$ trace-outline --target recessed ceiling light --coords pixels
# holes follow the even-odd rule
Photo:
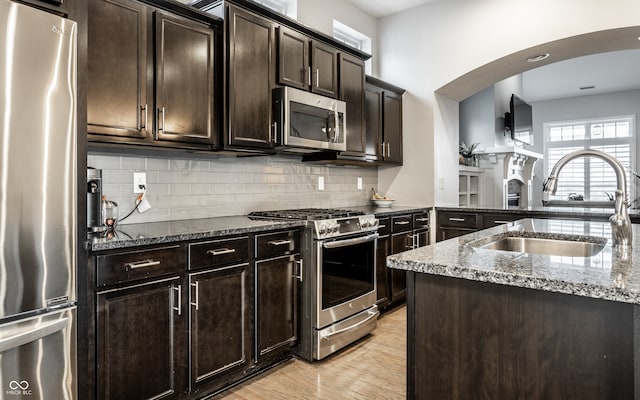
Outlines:
[[[548,53],[543,53],[537,55],[531,56],[526,59],[527,62],[532,63],[539,62],[549,57],[551,55]]]

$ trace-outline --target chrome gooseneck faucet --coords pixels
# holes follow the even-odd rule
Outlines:
[[[632,243],[632,227],[629,215],[627,210],[628,206],[626,178],[624,168],[617,159],[601,151],[589,149],[581,149],[572,152],[564,156],[554,165],[550,174],[543,184],[543,193],[555,194],[557,189],[557,177],[563,167],[569,162],[577,158],[589,156],[599,158],[611,165],[615,172],[617,180],[617,188],[615,192],[614,213],[609,219],[612,229],[612,243],[614,247],[631,247]]]

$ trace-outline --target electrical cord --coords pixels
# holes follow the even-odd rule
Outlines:
[[[117,223],[119,223],[127,218],[133,214],[138,208],[144,196],[145,192],[143,191],[144,192],[140,194],[136,200],[136,203],[132,210],[126,215],[123,217],[118,219]],[[146,190],[144,189],[146,188],[142,187],[143,190]]]

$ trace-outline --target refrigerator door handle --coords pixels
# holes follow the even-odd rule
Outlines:
[[[62,330],[69,326],[69,318],[64,318],[55,321],[42,324],[36,327],[32,327],[16,334],[5,338],[0,338],[0,353],[16,348],[28,343],[33,342],[57,332]]]

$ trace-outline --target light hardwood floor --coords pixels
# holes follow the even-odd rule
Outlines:
[[[349,347],[319,362],[310,363],[296,359],[288,362],[219,395],[214,399],[235,400],[288,400],[295,399],[324,400],[353,399],[357,400],[384,399],[404,399],[406,395],[406,305],[385,314],[378,322],[378,326],[374,333],[355,343]]]

